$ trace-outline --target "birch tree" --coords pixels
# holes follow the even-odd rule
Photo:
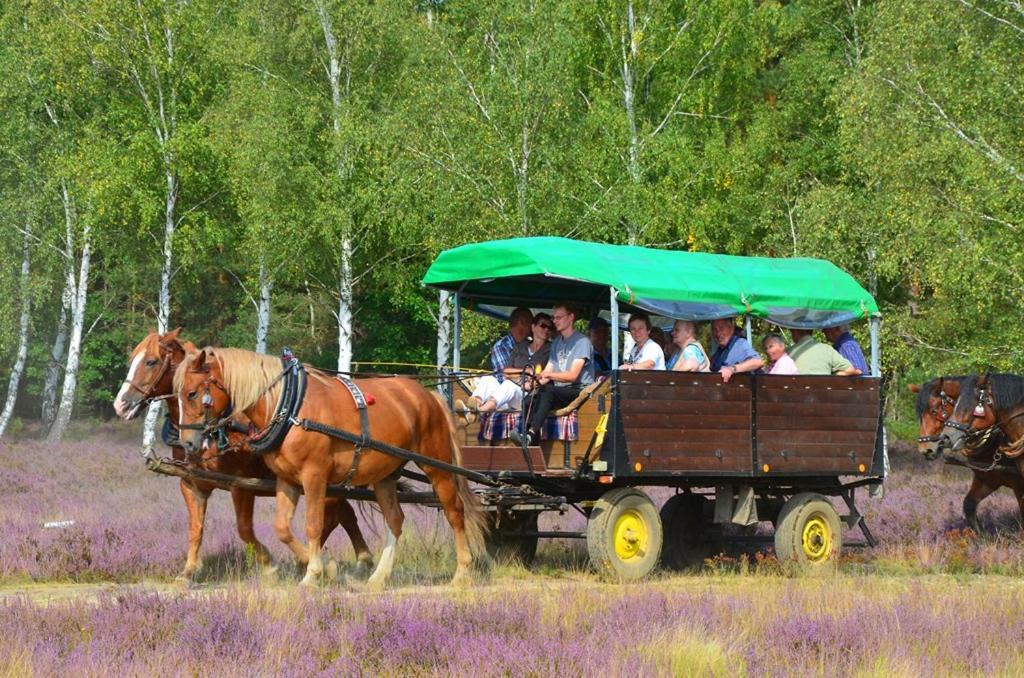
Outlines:
[[[12,417],[22,375],[24,371],[28,352],[29,326],[31,311],[30,266],[30,255],[32,242],[31,221],[27,220],[24,227],[20,281],[21,308],[19,318],[18,345],[15,362],[8,381],[8,389],[5,403],[3,409],[0,413],[0,438],[2,438]]]
[[[82,39],[92,59],[102,65],[111,88],[120,90],[133,110],[138,124],[148,132],[152,151],[158,160],[162,188],[160,226],[160,269],[156,319],[157,332],[168,331],[171,309],[171,285],[174,274],[175,233],[189,214],[202,207],[212,196],[197,195],[188,209],[182,210],[179,205],[182,173],[189,165],[189,142],[202,113],[206,95],[204,88],[213,83],[203,81],[204,51],[222,8],[218,3],[163,0],[121,0],[85,6],[70,3],[64,10],[82,31]],[[160,406],[152,405],[147,414],[143,437],[143,446],[151,443]]]
[[[628,244],[661,243],[672,230],[672,217],[687,191],[697,192],[709,174],[705,152],[693,152],[698,148],[708,149],[707,139],[735,113],[721,97],[719,86],[729,71],[723,59],[746,10],[736,3],[699,2],[671,4],[638,0],[625,0],[581,17],[594,39],[592,62],[586,65],[592,79],[579,95],[586,100],[588,121],[595,126],[602,142],[612,147],[596,156],[610,164],[589,168],[588,181],[592,188],[584,206],[588,211],[599,210]],[[659,183],[666,180],[674,184],[673,189]]]
[[[344,372],[350,371],[353,357],[354,319],[357,306],[356,289],[359,282],[370,270],[375,254],[370,250],[383,216],[378,194],[374,195],[372,185],[385,160],[387,119],[394,102],[390,99],[407,84],[402,80],[407,57],[406,24],[412,21],[412,14],[393,7],[311,0],[308,10],[318,29],[316,41],[318,53],[310,55],[319,68],[324,85],[320,108],[326,112],[330,181],[325,192],[335,204],[328,209],[326,216],[332,220],[325,232],[336,258],[335,288],[337,304],[334,314],[337,326],[338,353],[337,370]],[[395,257],[395,251],[386,247],[375,252],[382,257]]]
[[[423,172],[437,174],[439,192],[459,200],[443,209],[452,222],[463,225],[450,235],[452,244],[463,238],[527,236],[548,228],[565,229],[565,213],[558,208],[564,200],[559,173],[568,155],[569,138],[565,135],[572,97],[570,33],[566,27],[571,18],[563,3],[539,0],[526,3],[499,3],[479,6],[457,26],[436,26],[426,33],[432,47],[430,64],[438,67],[418,96],[446,102],[444,106],[423,102],[424,110],[430,112],[428,145],[414,141],[409,150],[422,161]]]

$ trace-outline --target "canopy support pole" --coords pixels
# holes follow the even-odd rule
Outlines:
[[[611,317],[611,335],[610,339],[611,343],[611,369],[616,370],[619,366],[619,339],[620,335],[619,322],[619,313],[616,289],[610,286],[610,300],[609,305]]]
[[[870,349],[871,355],[871,375],[874,377],[881,377],[879,355],[879,334],[880,318],[876,316],[870,318],[870,337],[871,345]]]
[[[746,339],[750,344],[752,341],[752,323],[751,319],[749,315],[744,315],[744,323],[745,329]]]
[[[460,372],[461,354],[461,293],[457,292],[454,296],[454,311],[453,352],[453,357],[452,362],[453,368],[456,373]]]

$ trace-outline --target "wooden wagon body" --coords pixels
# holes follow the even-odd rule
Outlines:
[[[721,546],[722,526],[733,506],[746,504],[748,520],[771,521],[776,525],[775,543],[779,556],[814,566],[833,563],[841,545],[842,520],[848,528],[860,527],[869,545],[874,542],[854,502],[857,487],[882,484],[886,470],[878,343],[878,310],[872,297],[849,276],[827,262],[697,255],[566,241],[556,238],[530,238],[471,245],[441,254],[424,281],[453,295],[456,316],[454,362],[458,374],[460,311],[524,305],[545,310],[558,301],[570,301],[589,317],[604,312],[611,320],[613,361],[618,353],[620,313],[641,310],[665,317],[698,320],[744,316],[749,337],[751,317],[761,317],[786,327],[821,328],[866,318],[870,321],[872,374],[859,377],[736,374],[726,383],[719,374],[613,370],[575,412],[578,434],[568,440],[547,440],[525,449],[504,440],[481,440],[479,421],[464,427],[463,465],[490,477],[515,480],[561,501],[561,506],[539,502],[518,505],[514,495],[495,506],[498,550],[530,559],[541,536],[586,538],[592,561],[599,568],[628,579],[645,575],[657,560],[672,567],[694,564]],[[538,531],[536,512],[575,506],[588,517],[587,530],[575,533]],[[641,487],[674,487],[678,493],[657,510]],[[826,497],[841,497],[849,511],[841,517]]]

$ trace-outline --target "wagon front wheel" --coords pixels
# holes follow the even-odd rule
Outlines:
[[[529,533],[536,533],[538,528],[538,514],[534,512],[504,512],[490,514],[490,531],[485,542],[489,555],[501,563],[518,562],[525,566],[529,566],[535,558],[539,538]]]
[[[841,522],[838,513],[827,498],[817,493],[802,493],[794,496],[787,501],[779,515],[774,539],[777,556],[781,562],[800,565],[813,569],[826,569],[834,566],[842,546]]]
[[[605,493],[595,504],[589,517],[586,538],[589,557],[592,565],[599,573],[623,580],[638,580],[649,574],[659,562],[663,537],[661,520],[657,508],[645,493],[633,488],[618,488]]]

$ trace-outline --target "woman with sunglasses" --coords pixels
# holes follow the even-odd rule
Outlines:
[[[469,424],[475,421],[479,413],[516,410],[520,408],[525,390],[529,390],[532,380],[524,376],[525,372],[538,373],[547,364],[550,354],[550,339],[554,331],[553,319],[548,313],[537,313],[533,319],[531,336],[516,344],[512,352],[509,362],[500,375],[486,375],[480,379],[470,398],[465,402],[457,400],[454,405],[455,412],[463,416]]]

